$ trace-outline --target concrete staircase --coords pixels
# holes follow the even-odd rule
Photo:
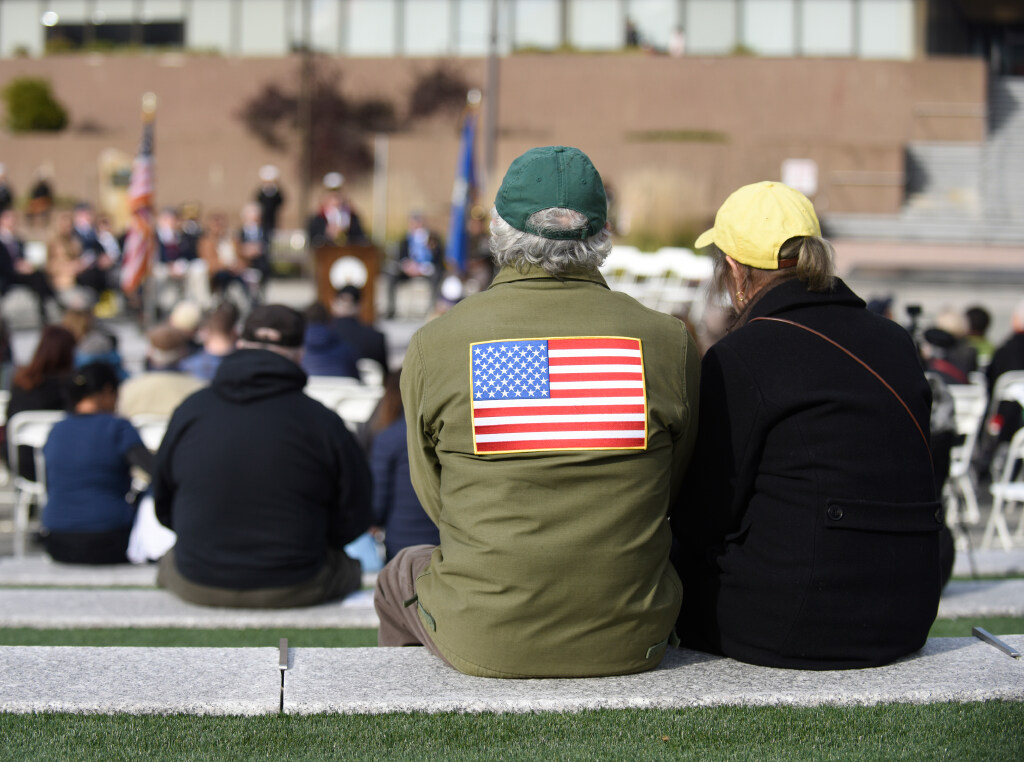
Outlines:
[[[825,218],[826,235],[836,238],[1001,245],[1024,245],[1024,142],[1024,77],[1000,77],[992,79],[989,96],[989,131],[984,143],[912,143],[907,147],[906,170],[907,201],[898,215],[870,215],[836,214]]]
[[[987,217],[1012,220],[1024,224],[1024,77],[1005,77],[994,79],[990,90],[989,113],[989,133],[982,162],[982,175],[981,192]]]

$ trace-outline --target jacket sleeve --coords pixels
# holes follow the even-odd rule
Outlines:
[[[152,481],[152,495],[154,500],[156,517],[161,524],[169,528],[174,529],[172,509],[176,487],[172,474],[171,464],[175,447],[183,427],[183,416],[179,409],[172,417],[156,455],[155,464]]]
[[[365,457],[355,438],[348,430],[339,417],[336,438],[340,466],[339,475],[338,505],[330,522],[328,533],[328,542],[331,548],[341,548],[364,533],[371,524],[372,481],[370,471]]]
[[[682,482],[694,452],[698,429],[700,391],[699,393],[701,361],[695,340],[689,335],[689,331],[683,325],[682,329],[686,335],[686,342],[682,357],[682,368],[678,376],[682,385],[679,404],[681,408],[678,417],[682,424],[681,430],[673,432],[670,506],[678,499]]]
[[[401,378],[401,389],[407,427],[407,443],[411,480],[417,496],[424,510],[435,525],[439,524],[441,513],[440,475],[442,470],[436,453],[436,444],[425,409],[426,377],[418,335],[414,335],[407,352]]]

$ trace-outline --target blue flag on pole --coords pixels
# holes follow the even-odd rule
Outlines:
[[[476,188],[474,153],[476,114],[468,111],[464,119],[456,176],[453,188],[451,212],[446,249],[446,259],[450,266],[459,273],[465,273],[468,255],[468,234],[466,226],[467,216],[471,199],[471,191]]]

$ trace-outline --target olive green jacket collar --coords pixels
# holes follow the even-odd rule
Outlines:
[[[607,284],[600,272],[589,270],[575,270],[556,276],[551,275],[539,267],[528,264],[523,271],[511,266],[502,267],[491,283],[490,288],[506,283],[527,280],[545,279],[563,281],[568,280],[585,281],[597,284],[607,289]]]

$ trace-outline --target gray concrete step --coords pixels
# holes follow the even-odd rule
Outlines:
[[[920,704],[995,700],[1024,701],[1024,664],[974,638],[931,639],[921,651],[883,668],[839,671],[798,671],[759,667],[684,649],[669,649],[659,667],[643,674],[607,678],[504,680],[469,677],[456,672],[422,648],[292,649],[282,677],[276,648],[211,649],[184,648],[0,647],[0,711],[11,713],[50,712],[152,714],[241,715],[272,714],[280,709],[289,714],[333,713],[370,714],[401,712],[573,712],[602,709],[667,709],[696,706],[866,706],[890,703]],[[1024,648],[1024,634],[1001,637],[1017,650]]]
[[[199,606],[184,602],[165,590],[141,589],[0,588],[0,627],[22,627],[43,629],[129,627],[224,628],[228,629],[284,626],[296,628],[376,628],[379,623],[372,602],[372,590],[360,590],[342,601],[304,608],[269,610],[223,608]],[[953,581],[947,586],[938,610],[938,618],[954,618],[996,616],[1024,617],[1024,579],[977,581]]]
[[[55,628],[205,628],[235,629],[273,627],[312,628],[377,628],[378,620],[372,601],[372,590],[358,591],[342,601],[302,608],[257,610],[198,606],[184,602],[165,590],[151,589],[98,589],[0,588],[0,627]]]

